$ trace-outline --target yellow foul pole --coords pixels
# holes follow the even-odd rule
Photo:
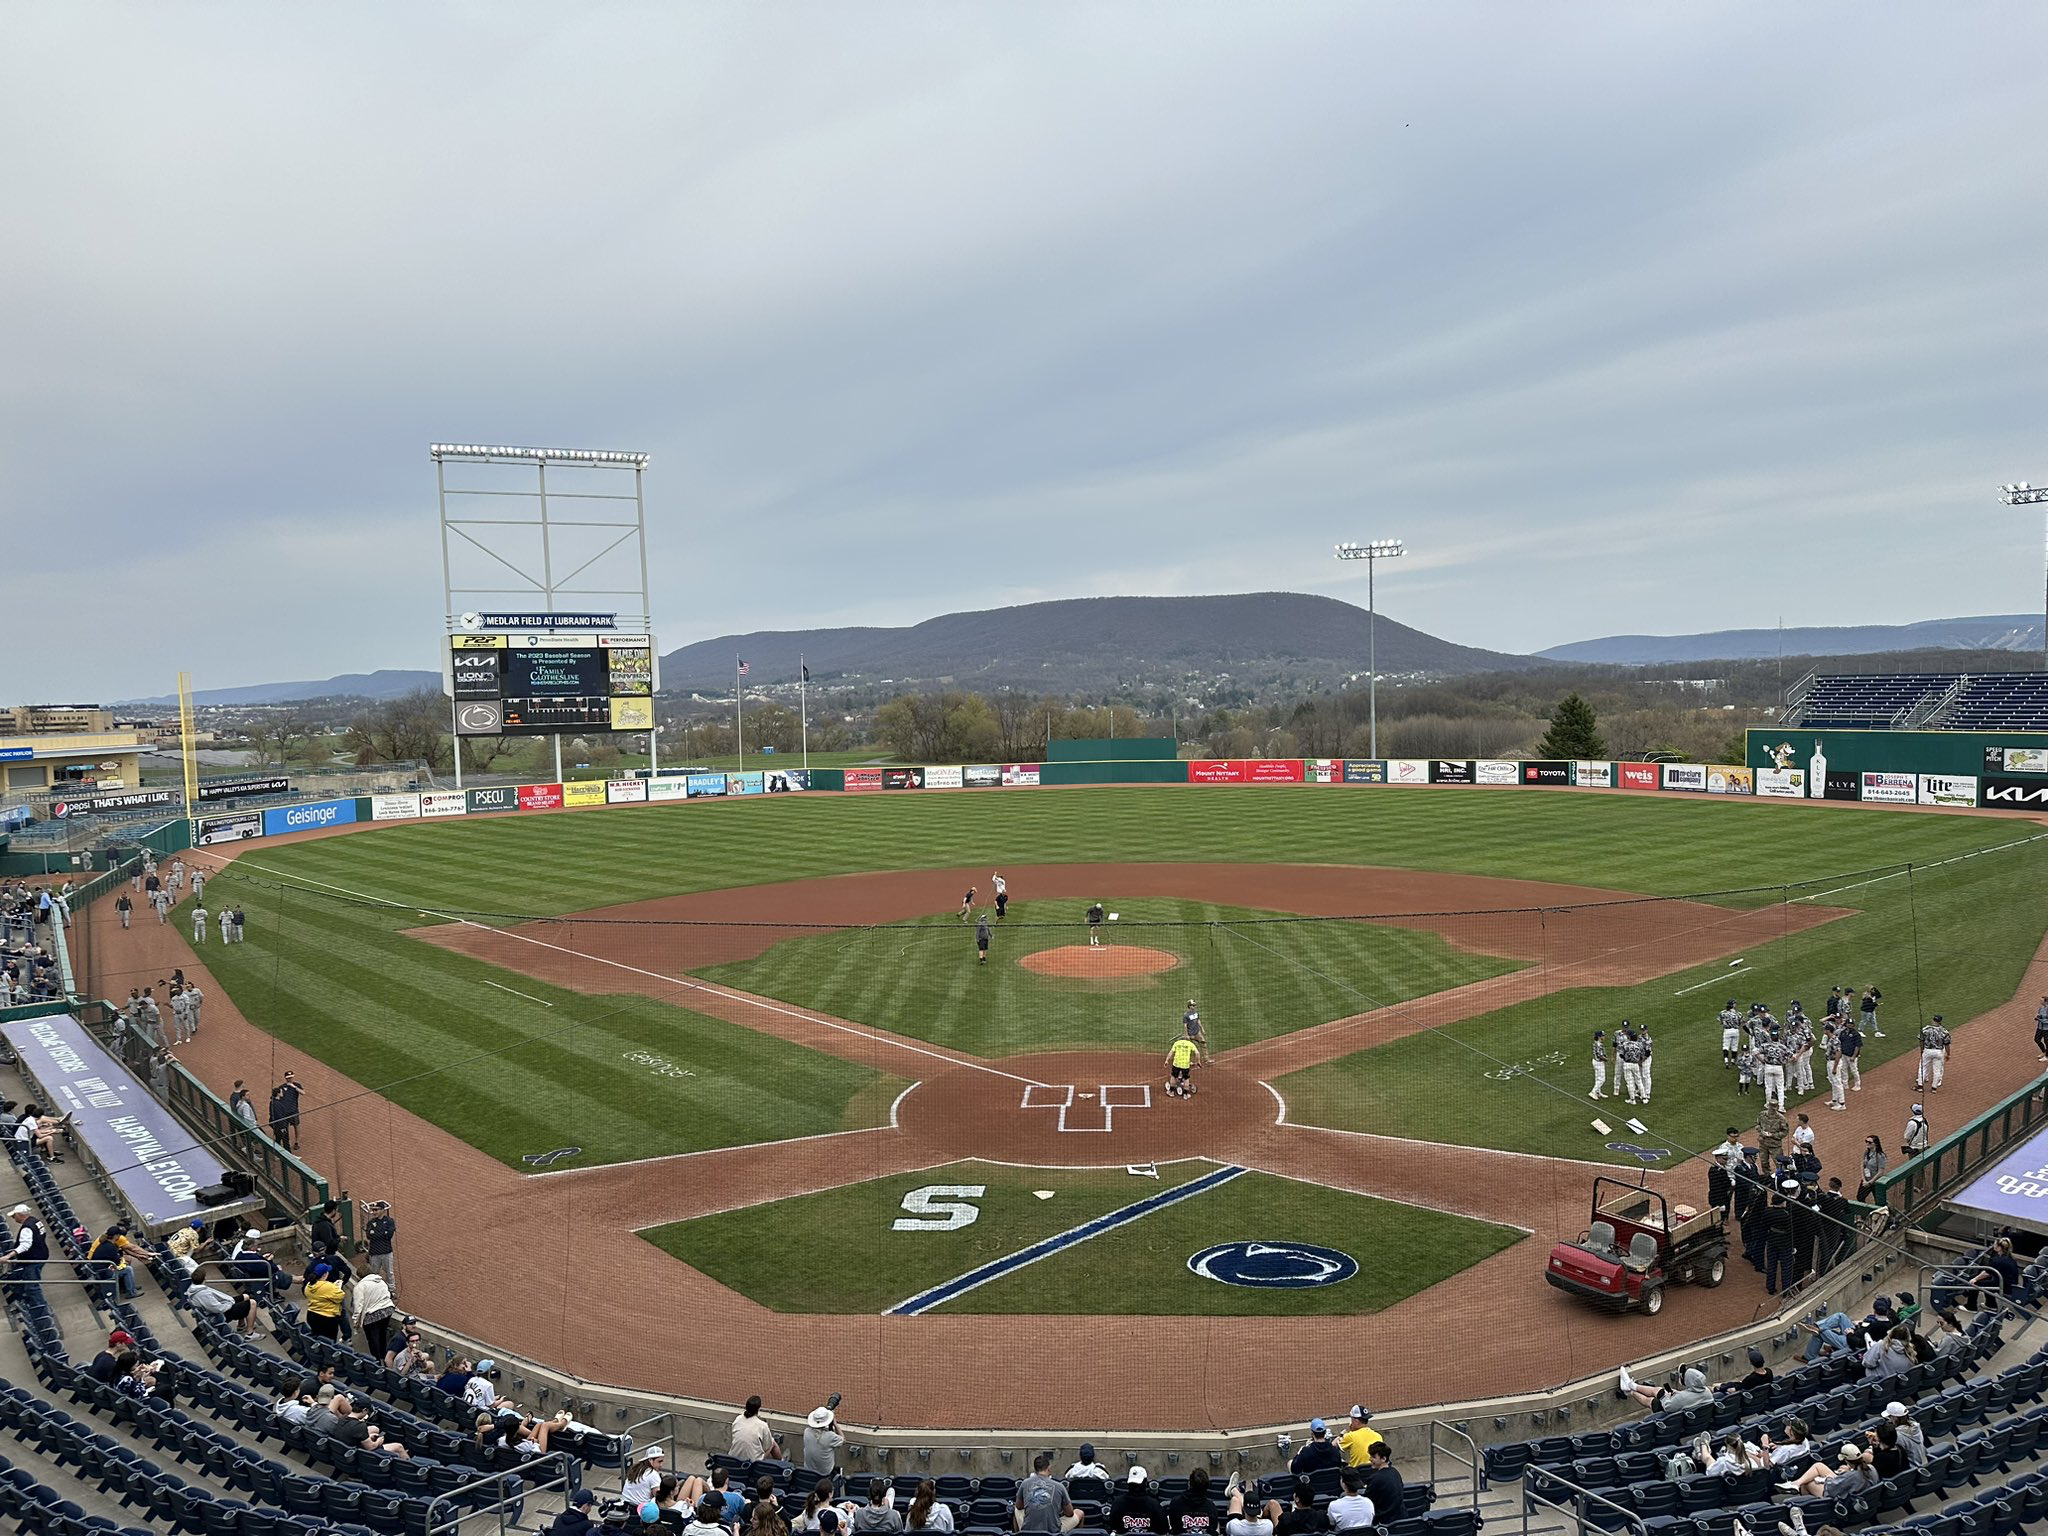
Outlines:
[[[185,814],[190,818],[197,798],[197,769],[195,753],[195,739],[191,703],[189,673],[181,670],[177,677],[181,732]]]

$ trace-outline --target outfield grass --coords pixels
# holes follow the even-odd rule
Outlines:
[[[1248,1174],[956,1297],[939,1312],[1250,1316],[1348,1315],[1378,1311],[1520,1240],[1522,1233],[1471,1220],[1259,1174]],[[641,1235],[743,1295],[782,1313],[878,1313],[969,1270],[1211,1171],[1207,1163],[1173,1164],[1156,1181],[1113,1170],[1023,1170],[977,1162],[961,1163],[652,1229]],[[1227,1285],[1193,1275],[1187,1259],[1210,1243],[1243,1239],[1317,1243],[1349,1253],[1360,1261],[1359,1274],[1333,1285],[1305,1290],[1259,1290]],[[961,1198],[982,1213],[974,1223],[953,1231],[894,1231],[907,1192],[928,1185],[983,1186],[982,1196]]]
[[[583,1155],[550,1167],[580,1166],[879,1125],[904,1083],[855,1064],[642,996],[589,996],[544,984],[403,936],[400,930],[424,922],[419,913],[355,903],[238,876],[231,867],[207,884],[208,905],[240,904],[249,917],[244,944],[207,944],[204,957],[213,974],[250,1021],[517,1169],[523,1155],[576,1144]],[[189,922],[189,899],[172,918]]]
[[[1280,1079],[1292,1120],[1338,1128],[1635,1163],[1631,1155],[1605,1152],[1608,1139],[1669,1148],[1680,1158],[1721,1141],[1726,1125],[1751,1126],[1761,1107],[1760,1089],[1745,1098],[1735,1092],[1736,1073],[1722,1069],[1716,1012],[1729,999],[1767,1002],[1780,1017],[1795,996],[1818,1018],[1832,985],[1880,986],[1885,1037],[1866,1041],[1865,1069],[1913,1049],[1926,1016],[1940,1011],[1953,1026],[2011,998],[2048,925],[2048,844],[2035,844],[1868,884],[1825,898],[1861,908],[1855,915],[1751,949],[1737,971],[1720,962],[1633,988],[1566,991],[1403,1039]],[[1619,1101],[1596,1106],[1589,1101],[1591,1032],[1626,1019],[1651,1027],[1657,1043],[1652,1111],[1630,1111]],[[1864,1134],[1875,1128],[1893,1145],[1898,1127],[1868,1125],[1852,1113],[1817,1115],[1821,1154],[1835,1172],[1851,1167]],[[1652,1131],[1647,1137],[1620,1128],[1632,1112]],[[1617,1133],[1603,1138],[1589,1124],[1597,1110]],[[1824,1069],[1816,1061],[1816,1083],[1825,1089]]]
[[[1107,930],[1111,944],[1157,949],[1181,958],[1179,967],[1151,976],[1103,982],[1038,974],[1018,964],[1024,955],[1083,942],[1075,902],[1015,903],[994,931],[988,965],[977,963],[971,927],[952,917],[788,939],[751,960],[705,968],[695,974],[741,989],[981,1055],[1001,1055],[1068,1045],[1159,1047],[1177,1033],[1186,1000],[1197,998],[1213,1050],[1218,1051],[1514,970],[1519,963],[1455,948],[1437,933],[1342,921],[1259,921],[1274,914],[1183,900],[1104,899],[1121,919]]]

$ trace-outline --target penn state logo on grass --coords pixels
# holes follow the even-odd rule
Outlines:
[[[1201,1277],[1234,1286],[1281,1289],[1306,1289],[1339,1283],[1358,1273],[1358,1260],[1334,1248],[1308,1244],[1260,1241],[1238,1241],[1209,1246],[1189,1257],[1188,1268]]]

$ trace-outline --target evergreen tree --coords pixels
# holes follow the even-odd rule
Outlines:
[[[1599,731],[1595,711],[1575,690],[1561,700],[1554,711],[1549,729],[1537,746],[1538,756],[1545,759],[1598,760],[1607,757],[1607,746]]]

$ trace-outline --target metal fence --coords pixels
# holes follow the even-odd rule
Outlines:
[[[1927,1151],[1883,1175],[1874,1184],[1877,1200],[1887,1205],[1901,1220],[1913,1220],[1925,1214],[1937,1202],[2042,1123],[2048,1122],[2048,1076],[2044,1076],[2000,1102],[1955,1132],[1930,1146]]]

